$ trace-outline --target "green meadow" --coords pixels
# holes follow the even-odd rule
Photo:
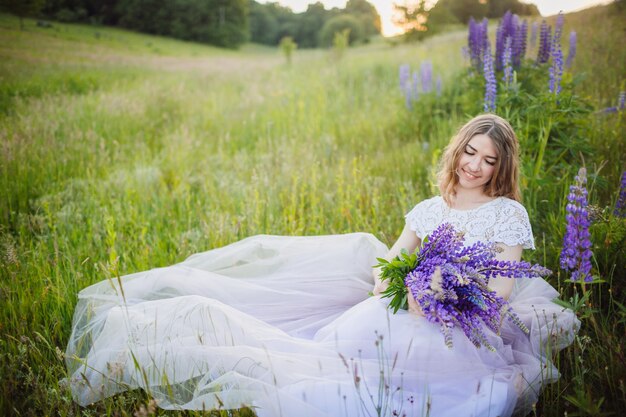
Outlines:
[[[403,228],[405,213],[421,200],[437,193],[434,178],[440,153],[458,127],[482,109],[482,90],[467,94],[463,76],[469,71],[460,49],[467,43],[467,29],[448,32],[418,43],[393,45],[382,39],[347,50],[341,58],[330,50],[297,50],[289,66],[279,50],[251,44],[235,51],[101,27],[54,23],[51,28],[38,27],[36,21],[25,19],[26,30],[20,31],[18,18],[0,13],[0,381],[0,408],[5,415],[132,416],[150,401],[143,392],[124,393],[84,409],[73,403],[67,387],[59,382],[66,374],[63,357],[78,291],[103,279],[176,263],[197,252],[219,247],[256,234],[305,235],[370,232],[390,246]],[[612,212],[617,201],[626,152],[625,111],[603,114],[601,109],[617,105],[618,92],[626,90],[625,11],[616,4],[565,16],[564,50],[570,29],[578,33],[578,51],[572,67],[563,77],[579,107],[563,102],[554,104],[552,130],[530,124],[513,99],[500,115],[511,118],[522,143],[524,200],[533,223],[538,250],[524,256],[554,270],[549,281],[581,318],[582,328],[573,344],[554,358],[562,375],[558,383],[547,387],[533,411],[534,416],[618,416],[626,407],[626,271],[626,221]],[[576,173],[583,164],[589,172],[589,197],[595,218],[593,229],[593,284],[572,283],[557,261],[565,227],[566,195]],[[427,59],[442,80],[443,96],[426,98],[409,111],[397,78],[401,63],[416,68]],[[213,415],[251,415],[250,411],[215,411]],[[174,413],[156,409],[157,414],[202,415],[198,412]],[[570,143],[563,138],[570,132],[577,138]]]

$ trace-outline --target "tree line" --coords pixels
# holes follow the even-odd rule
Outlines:
[[[226,47],[235,48],[248,41],[269,45],[278,45],[282,38],[289,37],[301,48],[325,47],[331,45],[335,33],[348,30],[350,44],[365,42],[381,32],[381,20],[374,6],[366,0],[348,0],[344,8],[334,8],[327,10],[321,2],[311,3],[303,13],[295,13],[289,8],[273,2],[263,4],[253,0],[0,0],[0,8],[22,18],[28,16],[45,18],[65,22],[78,22],[121,27],[141,32]],[[435,33],[437,28],[446,23],[459,22],[466,23],[470,17],[501,17],[507,9],[519,15],[538,14],[536,6],[522,3],[518,0],[439,0],[433,8],[426,10],[425,0],[416,0],[403,6],[396,6],[396,22],[404,26],[408,34],[407,38],[420,38]]]

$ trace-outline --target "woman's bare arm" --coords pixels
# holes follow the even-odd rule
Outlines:
[[[402,249],[406,249],[407,251],[412,252],[417,248],[420,243],[420,239],[416,235],[415,231],[411,230],[407,224],[404,228],[400,236],[391,248],[384,258],[388,260],[392,260],[395,257],[400,254]],[[378,295],[386,289],[389,283],[381,282],[380,278],[381,268],[373,268],[373,274],[375,281],[375,285],[373,290],[373,294]]]
[[[488,284],[489,288],[494,291],[500,296],[508,300],[513,288],[515,280],[512,278],[499,277],[495,278],[491,278]],[[509,246],[498,244],[498,247],[503,250],[496,255],[497,260],[512,261],[520,261],[523,249],[521,245]]]

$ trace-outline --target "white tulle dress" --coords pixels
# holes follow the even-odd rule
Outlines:
[[[474,346],[459,330],[453,333],[453,349],[447,348],[437,326],[404,310],[392,315],[384,298],[367,296],[373,286],[372,267],[388,248],[369,233],[355,233],[342,235],[295,237],[257,235],[221,248],[193,255],[182,263],[126,276],[92,285],[80,292],[67,353],[68,381],[76,401],[83,406],[124,390],[143,388],[155,398],[160,407],[168,409],[229,409],[249,406],[260,416],[482,416],[507,416],[525,413],[536,400],[543,386],[559,377],[550,357],[570,343],[579,324],[573,313],[551,302],[558,293],[542,279],[517,281],[509,302],[530,330],[529,336],[507,321],[499,334],[488,333],[496,352]],[[466,241],[487,240],[532,248],[533,238],[525,209],[516,202],[502,197],[471,211],[450,210],[439,196],[418,204],[405,218],[421,238],[445,220],[466,231]]]

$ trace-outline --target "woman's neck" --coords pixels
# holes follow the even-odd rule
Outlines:
[[[495,197],[492,197],[485,194],[482,188],[473,189],[457,188],[456,195],[451,197],[451,202],[450,207],[456,209],[463,210],[472,209],[495,199]]]

